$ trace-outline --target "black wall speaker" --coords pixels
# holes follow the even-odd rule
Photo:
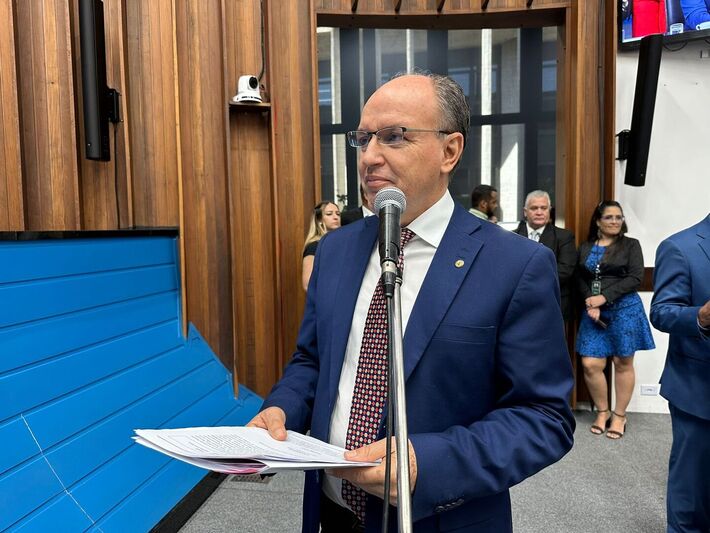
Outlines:
[[[102,0],[79,0],[79,16],[84,126],[86,159],[110,161],[109,121],[118,122],[118,93],[107,86],[106,71],[104,21]]]
[[[634,186],[641,186],[645,185],[646,174],[659,73],[662,53],[663,35],[655,34],[644,37],[641,41],[633,107],[633,112],[629,137],[628,156],[624,184]]]

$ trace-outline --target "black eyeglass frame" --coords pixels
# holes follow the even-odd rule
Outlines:
[[[403,143],[406,140],[404,136],[406,132],[426,132],[435,133],[439,135],[448,135],[455,132],[440,130],[425,129],[409,128],[401,126],[391,126],[374,131],[354,130],[346,132],[346,136],[349,146],[356,148],[364,148],[368,146],[373,136],[375,136],[380,144],[387,145],[395,145]],[[382,132],[392,132],[392,131],[401,130],[402,134],[401,139],[393,142],[389,142],[381,137]],[[367,134],[367,141],[363,144],[358,144],[356,136],[358,134]]]

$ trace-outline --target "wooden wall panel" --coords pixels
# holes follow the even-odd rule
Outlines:
[[[71,56],[72,52],[69,7],[65,0],[25,0],[17,3],[17,37],[20,115],[27,230],[67,230],[80,228],[79,188],[78,184],[74,84]]]
[[[482,0],[445,0],[441,13],[471,13],[492,12],[498,10],[533,10],[539,8],[554,8],[568,7],[573,0],[534,0],[530,8],[527,8],[527,0],[489,0],[487,8],[482,10]],[[402,0],[399,11],[395,11],[393,0],[358,0],[355,14],[359,15],[372,14],[385,14],[389,15],[400,14],[436,14],[440,0]],[[334,12],[347,13],[352,13],[352,0],[315,0],[315,8],[318,13]]]
[[[104,14],[107,85],[120,93],[121,122],[109,126],[111,160],[107,162],[89,160],[85,158],[85,146],[83,108],[83,89],[81,77],[81,55],[79,21],[79,0],[71,0],[71,7],[73,46],[73,61],[76,74],[74,90],[76,95],[77,115],[77,135],[79,178],[81,183],[82,229],[91,230],[110,229],[133,226],[132,196],[130,186],[130,148],[127,133],[132,117],[128,104],[128,88],[126,84],[124,53],[126,46],[126,21],[125,0],[104,0]]]
[[[604,25],[605,29],[603,35],[604,40],[603,73],[604,78],[603,109],[604,151],[603,163],[604,173],[603,199],[610,199],[614,197],[616,158],[616,108],[615,104],[616,96],[616,59],[618,36],[616,3],[611,2],[605,2]]]
[[[316,183],[320,181],[320,169],[315,167],[319,132],[314,126],[314,116],[317,112],[317,103],[314,99],[313,47],[312,42],[316,35],[315,19],[307,1],[289,2],[276,0],[269,2],[268,24],[269,32],[269,70],[271,79],[274,171],[276,182],[275,205],[278,254],[278,271],[281,282],[281,318],[284,352],[279,363],[282,367],[290,358],[290,353],[294,349],[305,298],[301,283],[302,248],[311,211],[316,202]]]
[[[282,334],[280,322],[279,290],[275,230],[276,218],[269,167],[270,155],[269,116],[259,113],[233,110],[230,114],[232,178],[230,194],[232,239],[235,357],[235,368],[240,382],[261,395],[266,395],[280,374],[279,361]]]
[[[15,49],[15,12],[12,0],[0,0],[0,231],[24,230],[24,212],[22,190],[22,178],[20,132],[17,81],[17,69]]]
[[[173,0],[152,0],[148,2],[127,1],[126,5],[127,37],[126,55],[127,67],[127,92],[130,98],[126,107],[130,120],[129,124],[131,155],[130,159],[133,219],[136,226],[179,226],[178,145],[177,130],[178,120],[176,100],[177,74],[174,62],[175,53]]]
[[[602,60],[598,55],[599,45],[599,8],[597,2],[588,2],[581,0],[567,11],[566,36],[567,60],[566,64],[565,97],[564,115],[567,119],[566,138],[569,155],[567,159],[566,172],[568,188],[566,226],[574,231],[578,241],[585,239],[592,212],[601,199],[601,170],[602,156],[600,148],[601,136],[599,85],[597,77],[598,68]]]
[[[280,286],[277,265],[276,217],[273,175],[271,171],[271,117],[268,108],[261,112],[248,108],[232,107],[230,113],[230,166],[229,171],[230,225],[232,236],[232,273],[235,359],[234,370],[235,379],[262,395],[266,395],[280,373],[278,362],[281,353]],[[236,94],[238,76],[250,74],[258,76],[262,68],[261,47],[261,16],[259,2],[244,0],[224,0],[224,12],[227,96]],[[268,76],[264,75],[260,83],[268,87]],[[262,97],[268,101],[269,94],[265,92]]]
[[[186,278],[187,316],[197,327],[227,367],[231,369],[233,362],[233,326],[231,274],[230,232],[228,211],[227,164],[227,99],[225,92],[222,15],[222,6],[220,0],[206,0],[199,2],[175,2],[175,31],[177,47],[177,82],[179,101],[180,144],[184,222],[181,229],[185,253],[183,260]]]

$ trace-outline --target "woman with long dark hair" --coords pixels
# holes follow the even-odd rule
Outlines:
[[[606,201],[599,204],[592,215],[587,241],[580,246],[578,254],[578,286],[585,303],[585,310],[582,314],[576,345],[577,352],[581,355],[585,381],[593,402],[597,409],[596,419],[589,431],[597,435],[605,433],[608,438],[617,439],[623,437],[626,427],[626,410],[633,392],[635,381],[633,360],[636,350],[647,350],[655,348],[648,321],[640,298],[637,292],[643,278],[644,266],[642,252],[638,240],[625,236],[627,227],[621,206],[617,201]],[[611,410],[608,400],[608,386],[604,372],[609,357],[614,365],[615,408]]]
[[[340,211],[337,205],[329,201],[322,201],[315,206],[311,217],[309,230],[304,244],[303,253],[302,276],[302,282],[304,290],[307,290],[313,267],[314,258],[319,240],[329,231],[339,228],[341,226]]]

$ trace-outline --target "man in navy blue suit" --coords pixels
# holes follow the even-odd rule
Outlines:
[[[705,220],[664,240],[657,249],[654,276],[654,295],[651,306],[651,323],[659,330],[670,333],[669,345],[665,367],[661,379],[661,395],[669,401],[672,422],[673,440],[670,457],[667,497],[667,521],[669,533],[710,532],[710,214]]]
[[[404,192],[408,204],[400,222],[415,234],[405,248],[401,296],[414,530],[420,532],[457,530],[501,533],[513,530],[508,488],[560,459],[573,445],[574,419],[567,403],[573,383],[560,309],[555,257],[549,249],[477,218],[455,204],[447,188],[451,176],[460,159],[468,132],[470,112],[462,89],[448,77],[418,74],[398,77],[383,85],[370,97],[363,110],[358,130],[348,134],[349,143],[359,151],[358,172],[370,202],[379,190],[392,185]],[[378,218],[373,215],[326,235],[320,242],[307,295],[305,312],[293,358],[250,425],[266,428],[274,438],[285,439],[285,430],[310,431],[313,437],[345,447],[359,361],[363,358],[363,331],[380,273],[377,245]],[[359,531],[379,531],[383,501],[384,461],[377,467],[307,472],[304,499],[303,532]],[[346,454],[347,459],[368,461],[385,458],[384,426],[381,421],[376,441]],[[344,479],[367,492],[365,515],[352,513],[343,493]],[[392,512],[391,530],[396,531],[396,512]],[[391,501],[396,501],[396,483],[393,479]]]
[[[681,6],[685,20],[686,28],[691,30],[702,29],[706,29],[710,28],[710,0],[680,0]]]

